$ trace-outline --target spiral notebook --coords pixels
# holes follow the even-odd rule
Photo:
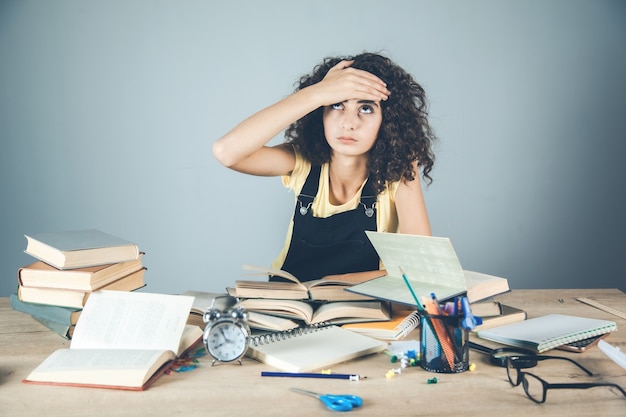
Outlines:
[[[321,327],[312,326],[286,331],[266,334],[252,337],[247,356],[286,372],[307,372],[322,369],[346,361],[385,350],[388,343],[364,336],[334,325]]]
[[[407,315],[396,317],[389,321],[373,322],[365,322],[344,324],[342,328],[377,339],[389,341],[395,341],[404,339],[407,335],[418,327],[420,323],[420,317],[416,310]]]
[[[574,342],[598,335],[608,333],[617,329],[616,323],[612,321],[558,314],[550,314],[519,322],[476,332],[480,338],[497,342],[507,345],[535,350],[540,353],[568,343]]]

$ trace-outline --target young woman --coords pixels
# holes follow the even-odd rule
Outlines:
[[[409,74],[386,57],[371,53],[364,53],[353,57],[327,58],[308,75],[304,76],[293,94],[246,119],[214,144],[213,153],[220,163],[239,172],[262,176],[283,176],[283,185],[295,191],[296,205],[284,247],[272,266],[290,272],[303,281],[338,275],[356,282],[384,275],[380,269],[378,256],[365,234],[365,230],[413,234],[430,235],[431,231],[419,177],[431,182],[430,172],[434,162],[432,144],[435,138],[427,119],[426,97],[423,89]],[[276,146],[266,146],[270,140],[285,129],[286,142]]]

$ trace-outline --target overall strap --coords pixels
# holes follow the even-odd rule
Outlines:
[[[319,183],[321,172],[321,165],[316,165],[311,167],[311,169],[300,193],[298,197],[298,211],[303,216],[307,214],[311,206],[319,188]],[[369,177],[362,190],[359,204],[363,206],[367,217],[372,217],[375,213],[377,197]]]
[[[311,169],[309,173],[301,191],[298,197],[298,209],[299,213],[303,216],[307,214],[310,208],[317,193],[319,186],[319,182],[321,171],[321,165],[316,165],[311,167]]]

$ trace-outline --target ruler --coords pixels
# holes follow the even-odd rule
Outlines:
[[[616,316],[621,318],[626,319],[626,313],[602,304],[594,300],[588,299],[590,298],[581,297],[576,299],[581,302],[589,305]]]

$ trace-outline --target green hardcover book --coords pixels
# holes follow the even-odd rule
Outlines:
[[[68,326],[75,325],[82,310],[82,309],[59,306],[51,305],[46,305],[21,301],[16,293],[10,295],[10,300],[12,308],[17,311],[29,314],[35,318],[39,318]]]
[[[34,319],[46,327],[50,330],[67,340],[70,340],[73,334],[73,331],[75,327],[74,325],[69,325],[60,323],[50,320],[44,318],[38,317],[33,316]]]

